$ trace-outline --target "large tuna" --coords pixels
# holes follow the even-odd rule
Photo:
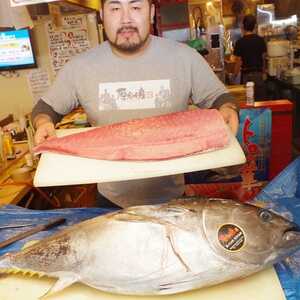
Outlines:
[[[167,204],[133,207],[88,220],[73,226],[39,242],[15,254],[6,254],[0,261],[0,272],[4,273],[29,272],[58,278],[58,280],[48,293],[57,292],[77,281],[98,289],[115,293],[146,295],[170,294],[217,284],[226,281],[247,276],[277,262],[294,251],[300,244],[300,231],[294,224],[279,216],[254,206],[238,203],[230,200],[214,199],[202,199],[196,198],[178,199]]]
[[[228,129],[220,112],[215,109],[198,109],[189,111],[173,113],[164,115],[133,120],[105,126],[59,138],[52,138],[39,145],[34,149],[36,153],[49,152],[79,156],[96,159],[109,160],[158,160],[174,158],[223,148],[228,145],[230,140]]]

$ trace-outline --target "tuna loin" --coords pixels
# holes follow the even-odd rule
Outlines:
[[[97,128],[88,131],[70,135],[63,137],[50,139],[34,148],[35,153],[50,152],[78,156],[95,159],[110,160],[158,160],[169,159],[219,149],[225,147],[229,142],[229,132],[221,114],[215,109],[198,109],[190,111],[179,112],[158,116],[118,123]]]

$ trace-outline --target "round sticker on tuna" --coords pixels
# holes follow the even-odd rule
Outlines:
[[[245,241],[245,237],[243,232],[238,226],[231,224],[226,224],[221,226],[218,232],[218,239],[221,245],[227,250],[231,251],[235,251],[239,250],[243,246]]]

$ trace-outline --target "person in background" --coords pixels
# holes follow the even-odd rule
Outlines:
[[[151,23],[154,17],[154,6],[150,0],[105,0],[102,6],[101,16],[108,40],[95,47],[77,56],[67,63],[59,72],[54,83],[33,109],[32,115],[33,123],[36,129],[35,141],[38,145],[55,134],[55,124],[66,114],[79,105],[83,107],[92,126],[100,126],[133,119],[187,110],[190,98],[200,108],[217,108],[235,135],[238,130],[238,105],[233,97],[226,89],[203,58],[193,49],[184,44],[155,36],[150,34]],[[184,192],[184,176],[184,174],[154,178],[98,184],[99,202],[101,206],[114,204],[123,207],[137,205],[161,203],[176,197],[182,196]]]
[[[256,20],[255,16],[251,15],[246,15],[243,20],[243,35],[236,43],[234,47],[233,57],[235,62],[235,70],[234,72],[236,76],[241,72],[241,84],[245,84],[246,82],[251,81],[255,83],[254,90],[254,96],[255,100],[265,100],[264,81],[263,75],[264,73],[264,56],[266,52],[266,44],[263,38],[259,36],[255,33],[256,29]]]

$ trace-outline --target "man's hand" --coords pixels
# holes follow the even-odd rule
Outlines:
[[[34,135],[35,144],[37,145],[41,143],[50,138],[55,136],[55,127],[53,123],[51,118],[48,115],[44,114],[40,114],[39,116],[38,114],[34,120],[34,125],[36,129],[35,136]]]
[[[236,106],[232,103],[225,103],[219,107],[219,110],[225,121],[228,125],[234,135],[236,135],[238,131],[239,124],[239,120],[238,113]]]

